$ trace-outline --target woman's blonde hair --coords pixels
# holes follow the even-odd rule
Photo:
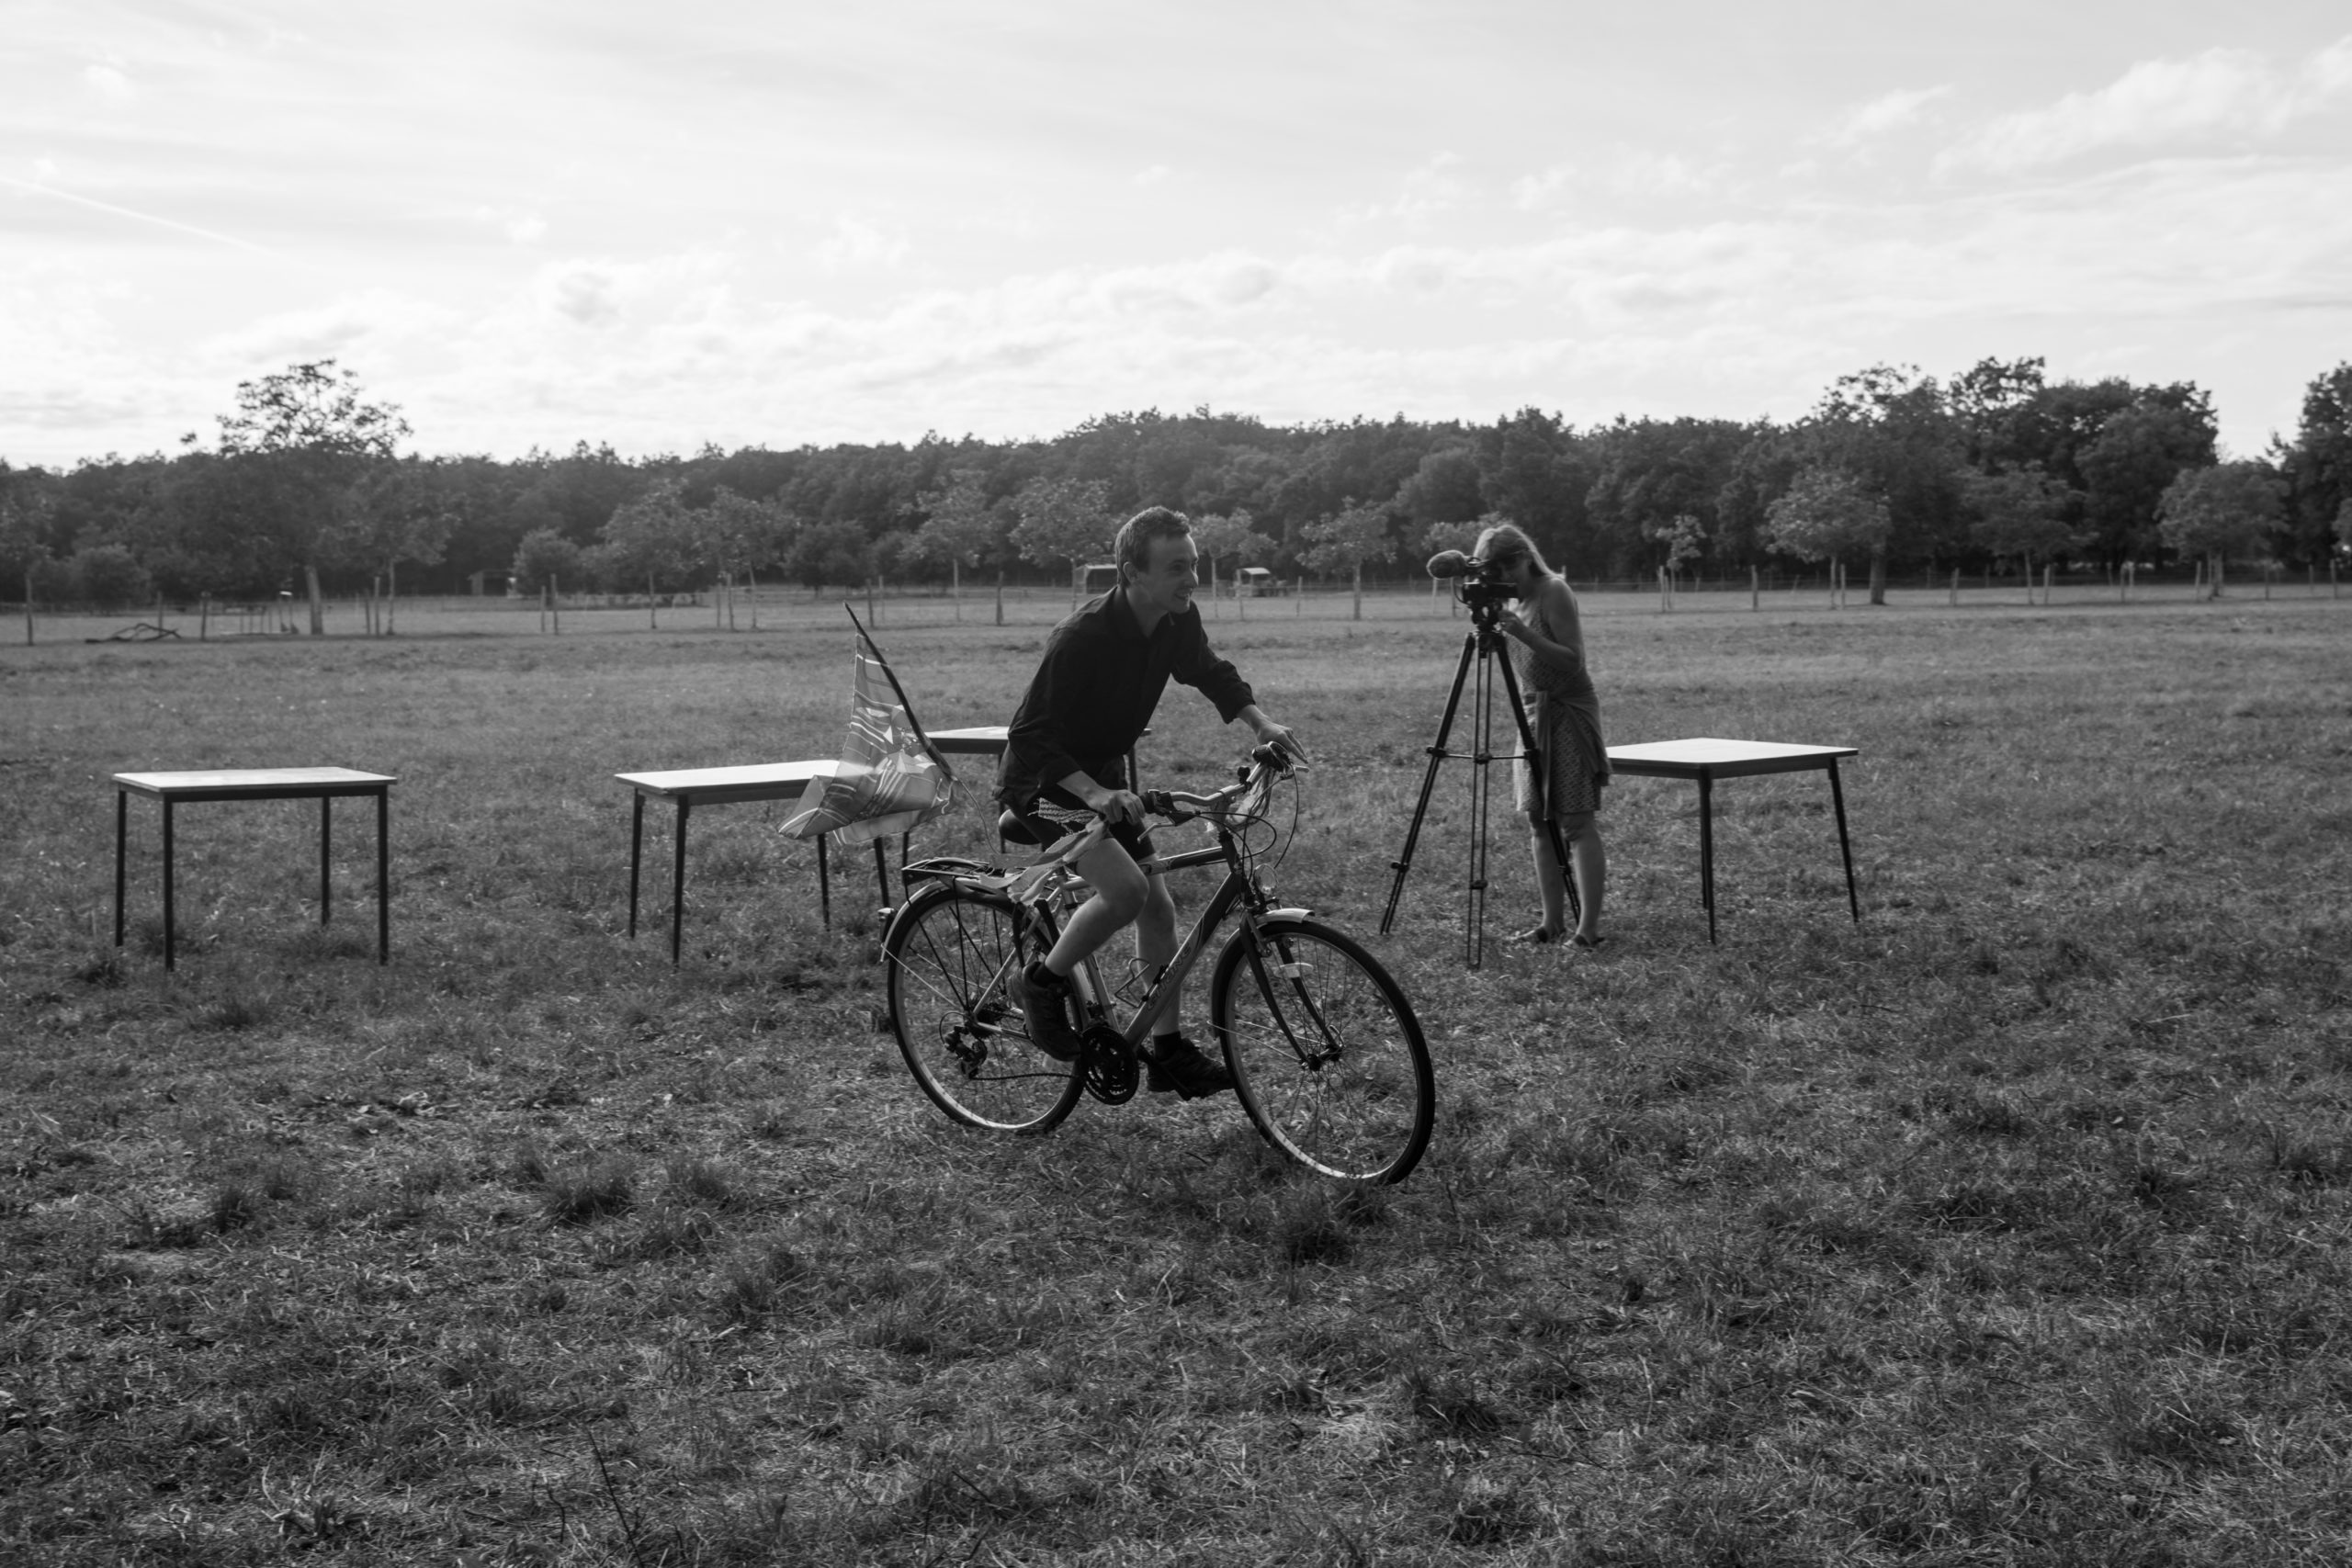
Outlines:
[[[1539,573],[1552,575],[1552,570],[1531,537],[1518,525],[1504,523],[1488,526],[1478,536],[1473,555],[1490,567],[1507,564],[1513,558],[1523,556],[1531,560]]]

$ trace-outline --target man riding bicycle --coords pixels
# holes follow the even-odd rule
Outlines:
[[[1094,894],[1069,920],[1050,952],[1007,983],[1038,1047],[1062,1061],[1078,1059],[1082,1045],[1071,1021],[1071,973],[1124,926],[1136,925],[1137,956],[1155,976],[1177,951],[1175,908],[1152,855],[1141,802],[1124,759],[1146,729],[1170,677],[1203,692],[1226,721],[1245,720],[1261,742],[1279,745],[1303,761],[1307,754],[1294,733],[1264,714],[1235,667],[1210,649],[1195,605],[1198,554],[1183,514],[1154,506],[1127,520],[1115,538],[1119,583],[1058,624],[1012,724],[996,794],[1041,843],[1052,841],[1091,812],[1110,825],[1102,839],[1074,863]],[[1144,1055],[1148,1089],[1193,1100],[1232,1088],[1230,1073],[1182,1035],[1179,997],[1161,1012]]]

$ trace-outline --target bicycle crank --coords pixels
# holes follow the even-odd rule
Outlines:
[[[1082,1049],[1081,1068],[1087,1091],[1103,1104],[1121,1105],[1133,1098],[1139,1083],[1139,1064],[1136,1051],[1117,1030],[1103,1021],[1090,1023],[1081,1033]]]

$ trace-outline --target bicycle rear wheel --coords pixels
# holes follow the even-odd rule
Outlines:
[[[1317,922],[1285,918],[1257,922],[1262,945],[1253,958],[1248,928],[1237,932],[1219,954],[1212,980],[1211,1019],[1245,1110],[1262,1135],[1287,1156],[1323,1176],[1361,1182],[1395,1182],[1410,1172],[1427,1147],[1434,1114],[1434,1074],[1417,1018],[1399,987],[1375,959],[1351,937]]]
[[[1035,1048],[1020,1010],[1005,994],[1005,982],[1016,968],[1047,951],[1053,937],[1042,915],[1027,914],[1009,900],[936,883],[911,897],[888,928],[883,947],[888,1011],[903,1058],[922,1091],[954,1120],[967,1126],[1017,1135],[1047,1133],[1069,1113],[1083,1089],[1078,1063],[1058,1061]]]

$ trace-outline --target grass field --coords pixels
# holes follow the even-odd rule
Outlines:
[[[871,881],[838,862],[834,929],[817,924],[813,858],[757,806],[697,814],[683,966],[658,928],[624,937],[628,800],[614,772],[830,754],[845,712],[849,642],[836,609],[728,637],[695,613],[486,638],[401,613],[403,636],[0,649],[0,1562],[427,1563],[2339,1563],[2352,1558],[2352,604],[2314,597],[1996,608],[1997,593],[1951,613],[1928,594],[1882,612],[1595,596],[1588,633],[1613,741],[1713,734],[1860,746],[1848,776],[1864,919],[1849,921],[1820,778],[1738,781],[1717,792],[1722,942],[1706,942],[1690,788],[1628,778],[1610,791],[1611,947],[1461,959],[1465,772],[1444,778],[1385,958],[1416,999],[1440,1063],[1438,1137],[1408,1184],[1371,1194],[1317,1188],[1269,1157],[1232,1103],[1086,1105],[1049,1139],[991,1143],[939,1117],[876,1032]],[[1318,754],[1277,891],[1371,937],[1464,627],[1401,596],[1359,624],[1317,611],[1220,621],[1216,637]],[[187,807],[179,815],[180,969],[163,973],[153,807],[133,804],[132,943],[111,947],[112,772],[324,761],[393,773],[393,964],[374,963],[368,814],[338,813],[335,923],[317,926],[314,806]],[[930,724],[1001,723],[1027,676],[1051,604],[1012,626],[886,609],[881,635]],[[1179,690],[1145,750],[1155,779],[1207,784],[1240,742]],[[1517,829],[1496,833],[1495,933],[1532,910]],[[980,845],[974,810],[918,848]],[[666,905],[665,833],[650,845],[648,900]]]

